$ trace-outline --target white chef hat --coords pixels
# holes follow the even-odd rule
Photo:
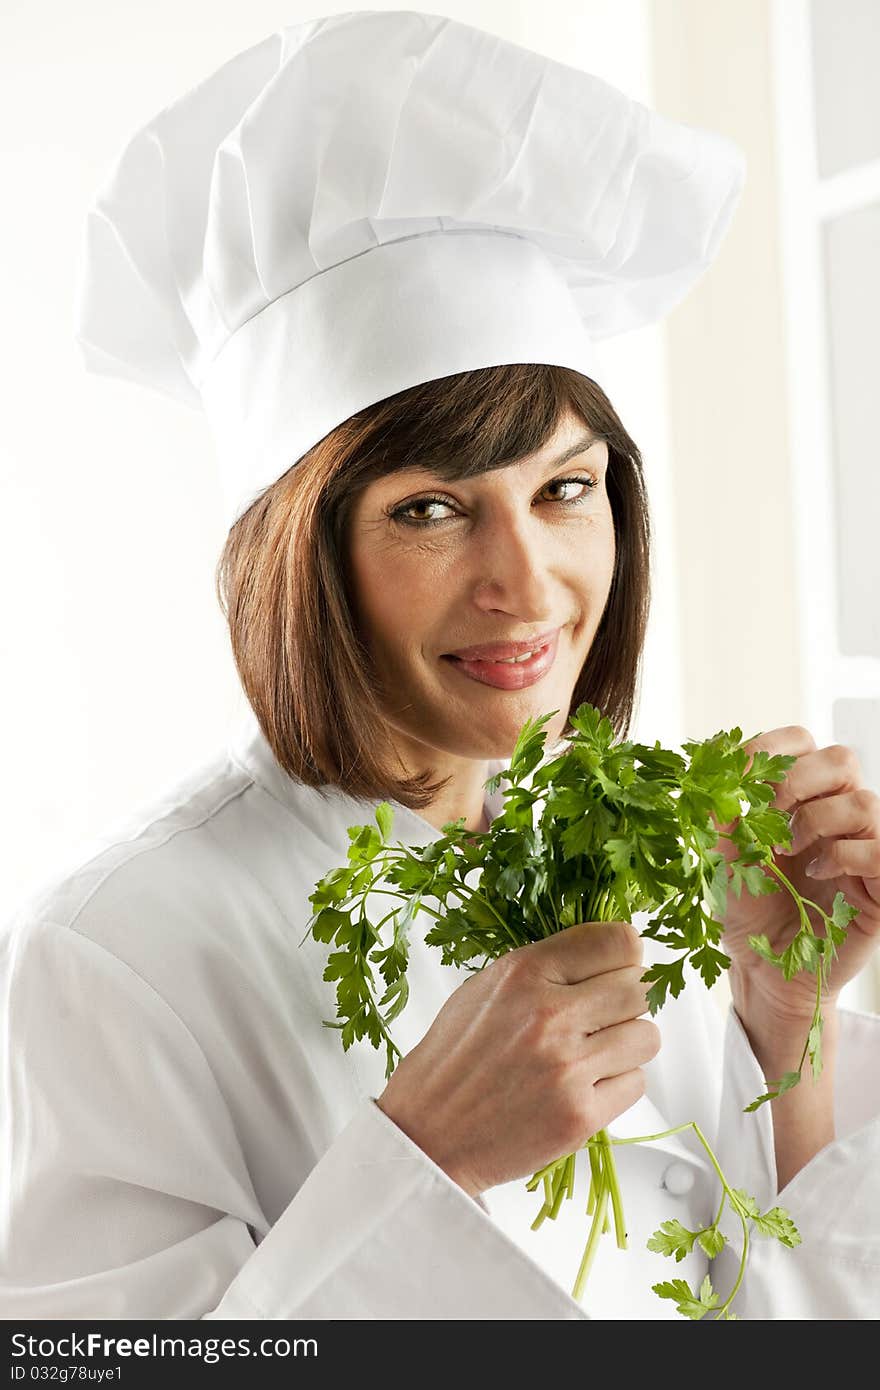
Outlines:
[[[405,10],[344,13],[283,28],[237,56],[164,109],[131,138],[105,180],[87,214],[76,295],[75,334],[88,369],[139,382],[206,412],[217,446],[228,526],[313,445],[354,413],[410,386],[472,369],[515,363],[560,364],[597,379],[596,341],[659,319],[684,296],[718,251],[745,179],[741,150],[720,135],[666,120],[594,76],[449,18]]]

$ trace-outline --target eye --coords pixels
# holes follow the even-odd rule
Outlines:
[[[441,506],[451,507],[453,504],[443,497],[431,495],[415,499],[393,510],[389,514],[392,520],[399,521],[405,524],[424,527],[438,524],[445,518],[427,519],[423,517],[413,517],[406,514],[418,508],[427,508]]]
[[[437,518],[417,517],[408,514],[417,509],[428,509],[434,507],[443,507],[454,508],[454,504],[447,498],[440,495],[430,494],[411,500],[392,510],[388,513],[391,520],[407,525],[423,529],[441,524],[450,518],[441,517]],[[546,493],[549,489],[581,487],[583,489],[578,495],[567,497],[558,497],[549,499],[551,504],[566,507],[583,505],[589,502],[591,495],[599,486],[599,478],[591,475],[587,476],[580,476],[556,479],[546,485],[541,491]]]
[[[591,493],[599,487],[599,478],[592,476],[580,476],[571,478],[557,479],[546,485],[547,489],[558,487],[572,487],[576,485],[582,485],[587,490],[573,497],[562,498],[556,499],[564,505],[577,505],[588,501]]]

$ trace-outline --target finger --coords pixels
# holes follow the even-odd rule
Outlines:
[[[862,766],[854,750],[843,745],[833,745],[801,756],[789,770],[785,784],[786,796],[791,798],[791,807],[797,807],[816,798],[828,797],[840,792],[851,792],[863,786]]]
[[[593,1087],[595,1126],[594,1133],[608,1126],[623,1113],[628,1110],[646,1093],[646,1078],[644,1072],[639,1068],[614,1077],[600,1080]]]
[[[824,879],[848,875],[869,880],[880,880],[880,840],[873,838],[868,840],[850,839],[836,840],[832,843],[823,845],[815,860],[808,864],[805,871],[811,878]]]
[[[565,986],[566,994],[565,1003],[570,1013],[572,1031],[591,1034],[615,1024],[635,1019],[648,1012],[647,996],[650,984],[642,981],[643,968],[641,964],[604,973],[572,985]]]
[[[648,1020],[639,1018],[609,1026],[586,1038],[586,1053],[589,1068],[595,1080],[619,1075],[624,1072],[644,1065],[657,1055],[660,1047],[660,1033],[656,1025]]]
[[[785,755],[800,759],[816,751],[815,741],[809,731],[801,726],[785,726],[761,734],[743,744],[743,749],[749,755],[745,770],[751,769],[755,753],[762,751],[772,756]],[[733,831],[737,818],[724,824],[720,823],[714,813],[710,817],[721,836],[714,848],[728,861],[738,856],[738,848],[724,837]],[[797,761],[775,787],[774,797],[770,805],[779,809],[788,809],[798,801],[789,791],[791,774],[799,766]]]
[[[800,758],[816,751],[815,740],[808,730],[801,726],[786,726],[762,734],[744,744],[744,748],[750,755],[747,770],[751,767],[754,753],[764,751],[773,756],[782,755]],[[786,773],[782,781],[777,784],[774,799],[770,804],[778,809],[787,809],[796,801],[789,791],[791,774],[798,765],[796,762]]]
[[[859,788],[848,792],[828,795],[799,805],[792,817],[790,826],[792,838],[791,848],[780,853],[794,855],[801,853],[821,839],[835,840],[844,837],[852,837],[861,840],[874,838],[880,840],[880,797],[869,789]]]
[[[537,961],[545,979],[554,984],[572,984],[611,971],[640,964],[643,952],[642,938],[630,922],[579,923],[522,949],[532,954],[531,961]]]

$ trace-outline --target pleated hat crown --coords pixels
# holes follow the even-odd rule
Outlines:
[[[76,292],[75,335],[88,370],[133,380],[206,412],[218,453],[228,526],[331,429],[363,408],[422,382],[474,369],[517,362],[560,364],[598,379],[597,341],[660,319],[679,302],[716,256],[746,177],[742,152],[723,136],[666,119],[594,76],[447,17],[405,11],[342,13],[281,29],[235,57],[159,113],[130,138],[87,213]]]

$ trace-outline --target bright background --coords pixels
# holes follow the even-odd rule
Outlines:
[[[636,736],[675,743],[739,725],[745,733],[805,723],[820,745],[846,741],[859,752],[869,785],[880,788],[880,474],[875,424],[880,232],[880,6],[873,0],[483,0],[442,4],[427,6],[591,71],[668,116],[725,132],[746,150],[749,174],[742,202],[715,266],[664,324],[604,344],[605,387],[644,454],[657,534],[655,597]],[[211,441],[201,416],[136,386],[86,374],[73,338],[73,291],[81,231],[90,199],[132,132],[227,59],[278,28],[345,7],[274,0],[152,0],[148,8],[90,0],[78,5],[5,0],[0,30],[0,178],[7,213],[0,222],[0,591],[2,595],[0,716],[6,791],[0,802],[0,919],[35,888],[83,855],[96,835],[217,751],[245,708],[213,584],[224,535]],[[849,989],[850,1003],[876,1008],[878,976],[867,973]]]

